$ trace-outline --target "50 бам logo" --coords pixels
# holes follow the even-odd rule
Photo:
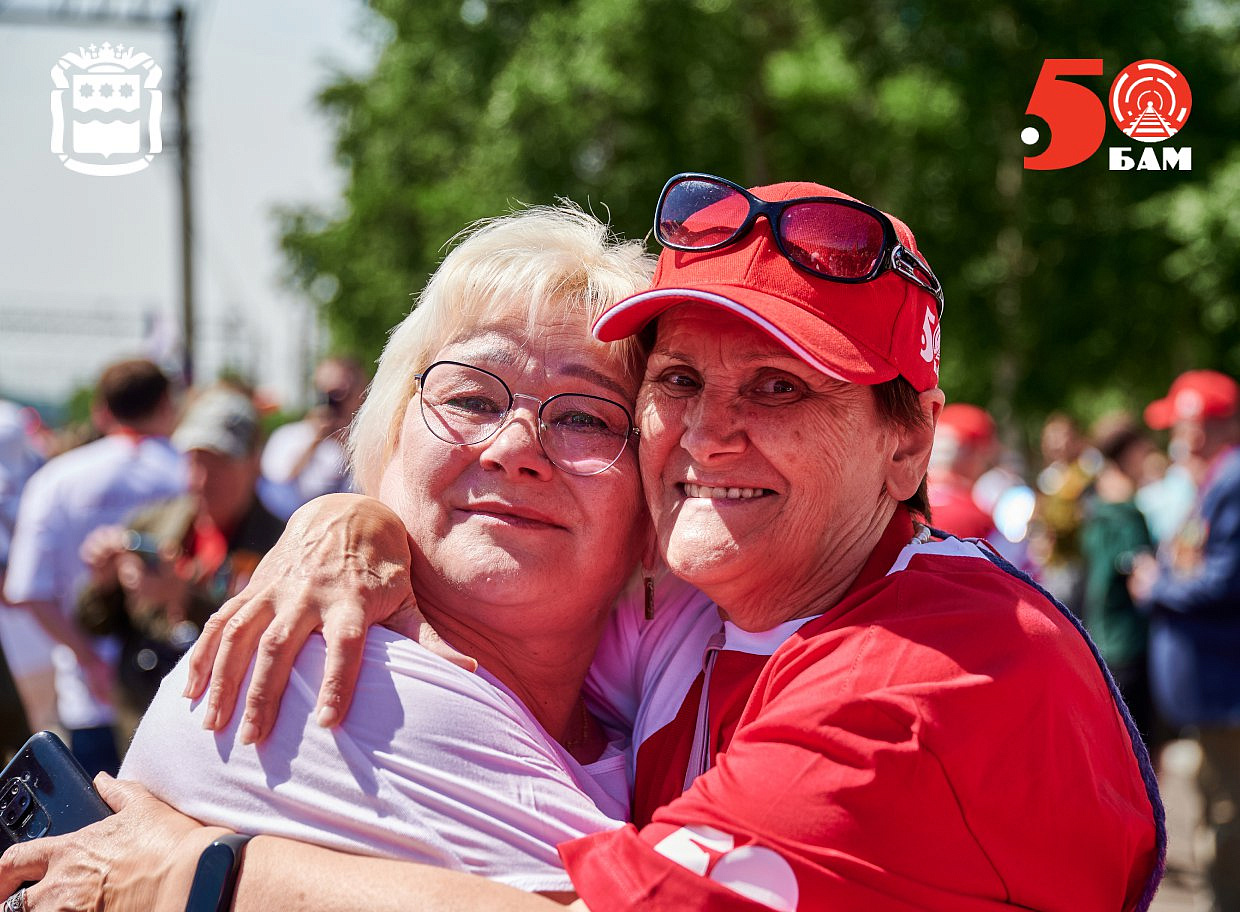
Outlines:
[[[1050,128],[1050,143],[1039,155],[1023,158],[1026,170],[1053,170],[1075,166],[1096,153],[1105,135],[1107,115],[1096,92],[1064,77],[1102,76],[1103,59],[1046,59],[1035,85],[1025,114],[1042,118]],[[1145,144],[1160,143],[1179,133],[1191,110],[1191,92],[1184,75],[1168,63],[1150,59],[1131,63],[1114,78],[1108,97],[1110,115],[1125,137]],[[1162,147],[1160,157],[1151,146],[1135,157],[1131,146],[1108,148],[1109,170],[1191,170],[1191,147]],[[1031,125],[1021,132],[1022,141],[1031,146],[1039,141],[1040,131]]]

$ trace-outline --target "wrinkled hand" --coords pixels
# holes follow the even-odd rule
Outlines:
[[[244,743],[258,742],[270,732],[295,658],[311,632],[321,628],[327,647],[324,675],[316,706],[316,720],[325,727],[337,724],[347,712],[359,672],[367,628],[378,623],[417,639],[424,621],[416,608],[409,575],[410,553],[407,533],[398,516],[379,501],[359,495],[337,494],[317,498],[295,512],[281,538],[260,563],[247,586],[210,618],[192,653],[185,695],[196,699],[211,682],[204,725],[217,731],[227,725],[235,707],[238,688],[252,657],[258,652],[239,736]]]
[[[71,834],[36,839],[10,847],[0,858],[0,896],[8,896],[25,881],[37,881],[26,893],[27,912],[94,912],[103,908],[113,912],[151,912],[155,910],[183,908],[199,853],[226,829],[203,826],[161,802],[137,783],[117,781],[103,773],[94,780],[97,788],[116,815]]]

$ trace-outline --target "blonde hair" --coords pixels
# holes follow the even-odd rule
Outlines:
[[[446,344],[503,315],[523,316],[532,338],[540,322],[576,318],[586,327],[610,305],[649,286],[655,261],[638,242],[621,240],[605,224],[567,200],[553,206],[536,206],[472,224],[453,239],[455,246],[429,280],[408,316],[394,328],[380,358],[371,388],[350,429],[348,451],[359,491],[377,495],[381,475],[395,448],[404,411],[415,391],[415,377]],[[606,357],[613,358],[629,376],[642,368],[645,352],[636,336],[608,346]]]

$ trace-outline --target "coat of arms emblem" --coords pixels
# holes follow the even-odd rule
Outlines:
[[[163,147],[160,123],[162,112],[162,92],[158,87],[163,71],[147,54],[107,42],[64,54],[50,72],[55,87],[51,93],[52,132],[51,149],[68,169],[88,175],[113,176],[135,173],[146,168]]]

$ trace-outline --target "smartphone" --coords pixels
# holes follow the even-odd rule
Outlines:
[[[0,774],[0,848],[46,835],[59,835],[74,831],[109,816],[113,812],[95,790],[90,779],[64,743],[53,732],[41,731],[30,738]]]

